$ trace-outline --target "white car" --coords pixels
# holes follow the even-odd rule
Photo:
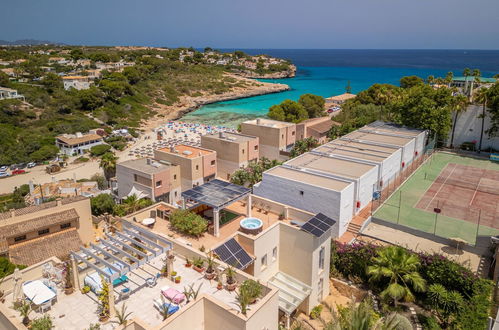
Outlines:
[[[1,166],[0,168],[0,172],[4,172],[7,171],[8,167],[9,166]]]
[[[27,168],[32,168],[36,166],[36,163],[34,162],[30,162],[27,164]]]

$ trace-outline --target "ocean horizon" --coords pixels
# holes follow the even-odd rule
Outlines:
[[[398,85],[401,77],[415,75],[424,79],[431,75],[438,77],[444,77],[451,70],[455,76],[462,75],[463,68],[480,69],[483,77],[491,77],[499,72],[499,50],[388,50],[290,49],[241,49],[251,55],[265,54],[276,57],[288,59],[297,66],[296,77],[281,79],[259,79],[265,82],[283,83],[289,85],[291,90],[283,92],[215,103],[203,107],[182,117],[186,121],[230,126],[235,127],[239,122],[252,118],[265,115],[272,105],[281,103],[284,99],[298,100],[301,94],[310,93],[326,97],[343,93],[349,82],[353,93],[357,93],[368,88],[375,83],[385,83]],[[219,49],[225,52],[233,51],[237,49]]]

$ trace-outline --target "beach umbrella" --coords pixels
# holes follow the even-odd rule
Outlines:
[[[467,241],[459,237],[450,237],[452,238],[448,238],[456,244],[456,254],[458,254],[459,248],[467,244]]]

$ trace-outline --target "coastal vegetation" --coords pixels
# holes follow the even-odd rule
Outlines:
[[[490,280],[481,278],[459,264],[439,254],[417,253],[398,247],[385,247],[364,243],[355,243],[350,245],[334,242],[331,249],[331,276],[349,279],[380,296],[383,310],[387,312],[405,309],[414,304],[418,306],[421,311],[417,316],[425,328],[438,329],[444,328],[461,329],[486,329],[488,322],[488,317],[492,304],[492,298],[493,284]]]
[[[244,168],[238,170],[233,173],[230,178],[231,183],[237,184],[243,186],[251,187],[262,180],[262,176],[263,172],[273,167],[277,166],[282,163],[276,160],[270,160],[266,157],[262,157],[256,162],[251,162]]]
[[[254,57],[236,52],[227,54],[210,50],[207,54],[186,48],[173,49],[151,48],[55,46],[21,46],[0,48],[0,60],[10,63],[2,68],[11,75],[0,70],[0,86],[14,89],[24,96],[24,100],[18,99],[0,100],[0,164],[9,164],[54,158],[59,153],[55,145],[55,136],[65,133],[85,132],[96,127],[129,128],[140,128],[141,122],[155,115],[158,108],[181,103],[183,97],[221,94],[237,88],[247,88],[252,82],[240,80],[228,74],[238,72],[230,66],[236,63],[250,66],[244,70],[257,71],[257,62],[264,66],[258,70],[279,71],[290,63],[268,57]],[[89,89],[76,90],[72,88],[65,90],[62,77],[66,75],[88,77],[92,82]],[[119,143],[112,146],[119,149]]]
[[[297,123],[307,119],[324,116],[324,109],[325,101],[323,97],[312,94],[302,94],[298,101],[286,100],[277,105],[271,106],[268,113],[268,117],[275,120]]]

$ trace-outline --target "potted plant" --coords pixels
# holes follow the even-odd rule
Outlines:
[[[24,300],[20,302],[16,308],[22,318],[22,321],[23,325],[28,326],[30,322],[29,315],[31,311],[31,305],[29,301],[25,300]]]
[[[243,292],[247,294],[250,298],[250,304],[251,304],[255,303],[258,298],[262,295],[262,285],[258,282],[254,280],[250,279],[247,279],[249,280],[246,280],[241,284],[239,288],[239,292]]]
[[[278,219],[280,220],[284,220],[285,219],[285,215],[284,212],[281,212],[279,215]]]
[[[209,280],[211,280],[216,276],[215,269],[215,262],[212,253],[208,253],[207,256],[206,263],[207,265],[205,273],[205,278]]]
[[[73,285],[72,282],[72,272],[70,260],[65,263],[65,294],[68,295],[73,293],[74,291]]]
[[[190,268],[192,265],[192,263],[190,259],[186,257],[185,267]]]
[[[221,280],[218,280],[217,286],[217,290],[222,290],[223,288],[223,282],[222,284]]]
[[[87,294],[91,290],[89,286],[84,286],[81,290],[82,294]]]
[[[247,292],[245,291],[243,291],[236,294],[236,299],[243,315],[246,315],[248,305],[250,304],[251,298]]]
[[[105,322],[109,319],[110,315],[109,295],[110,293],[109,284],[105,278],[101,275],[101,279],[102,287],[98,297],[99,303],[99,321],[101,322]]]
[[[227,290],[230,291],[234,291],[236,288],[237,284],[235,278],[236,272],[232,266],[228,266],[225,270],[226,277],[226,282]]]
[[[176,276],[175,279],[175,283],[177,283],[177,284],[181,282],[181,276]]]
[[[177,277],[177,273],[176,271],[172,271],[170,274],[170,279],[173,281],[175,281],[176,275]]]
[[[169,273],[168,266],[168,260],[169,259],[165,258],[161,260],[164,262],[164,263],[161,269],[162,275],[164,277],[168,277]]]
[[[197,257],[193,259],[193,269],[200,273],[202,273],[204,270],[204,261],[201,257]]]

